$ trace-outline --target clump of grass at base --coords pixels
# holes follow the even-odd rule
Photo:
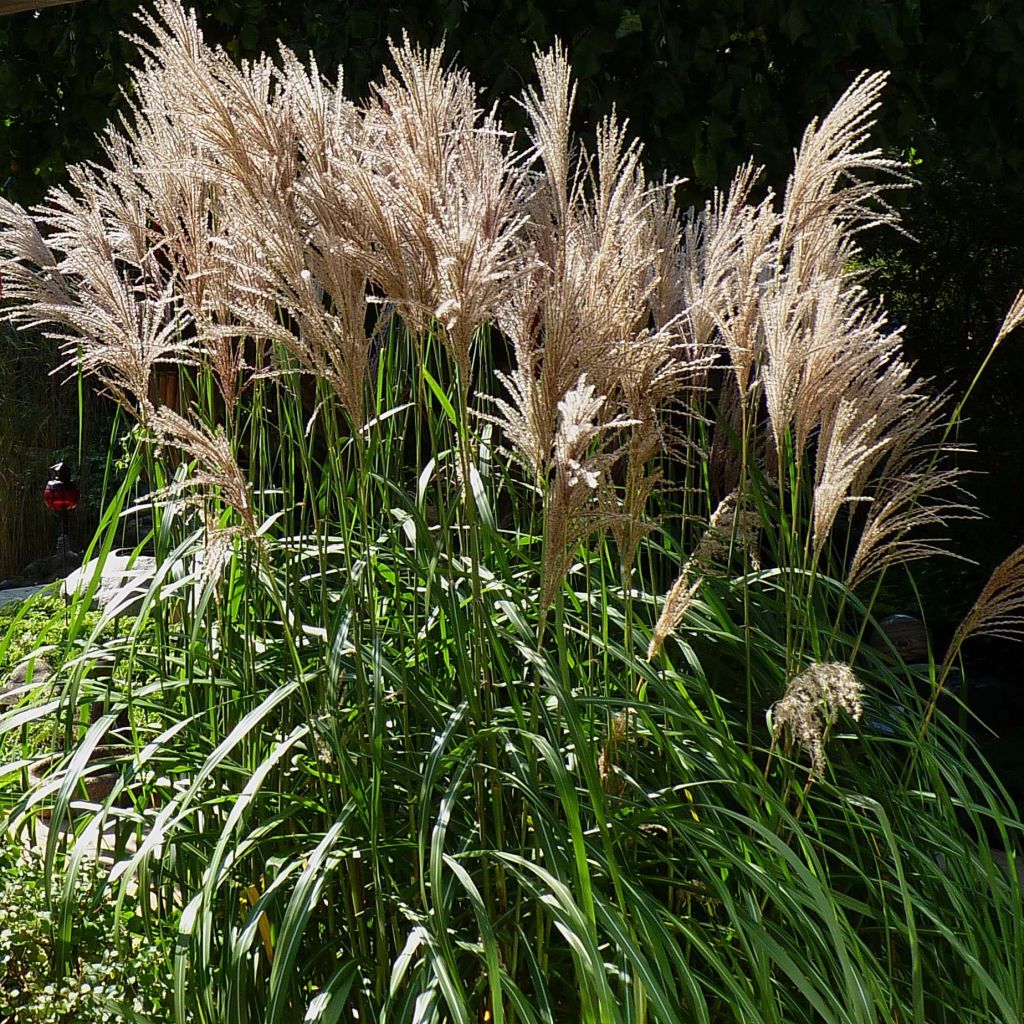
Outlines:
[[[204,43],[193,17],[167,0],[145,18],[133,129],[108,131],[105,169],[74,168],[69,187],[32,212],[0,205],[0,260],[13,319],[50,322],[68,357],[119,399],[142,438],[129,481],[145,471],[157,503],[154,542],[162,569],[119,651],[124,672],[105,685],[103,713],[87,723],[89,649],[75,659],[61,710],[74,750],[49,780],[51,820],[72,825],[44,851],[48,871],[78,870],[93,822],[126,842],[109,891],[175,942],[175,1009],[200,1021],[721,1022],[1021,1020],[1022,905],[991,850],[1017,855],[1018,814],[967,736],[902,672],[864,645],[882,575],[940,551],[943,524],[971,511],[949,441],[956,418],[904,362],[899,336],[856,272],[858,233],[893,221],[888,189],[906,186],[905,169],[869,146],[869,129],[885,76],[864,74],[804,136],[785,196],[765,194],[751,165],[701,211],[677,212],[672,181],[648,178],[638,145],[612,117],[589,143],[572,137],[573,75],[561,48],[536,55],[538,84],[522,97],[529,130],[517,140],[480,109],[469,77],[405,40],[369,100],[359,104],[289,52],[240,68]],[[128,717],[133,747],[117,787],[100,805],[76,806],[69,772]],[[825,708],[783,738],[764,714],[798,681],[825,675],[858,695]],[[14,811],[18,823],[34,815],[31,794]]]

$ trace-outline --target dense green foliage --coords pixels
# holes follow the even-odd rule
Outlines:
[[[1011,2],[921,4],[913,0],[880,0],[838,5],[822,0],[729,0],[725,3],[673,2],[461,3],[450,0],[386,5],[362,2],[227,0],[197,5],[212,41],[224,43],[235,56],[253,58],[285,38],[297,53],[314,52],[325,70],[342,63],[350,92],[363,94],[387,56],[386,41],[405,31],[427,46],[443,39],[482,86],[484,101],[503,101],[531,77],[532,49],[560,37],[572,52],[579,81],[582,126],[591,126],[615,104],[645,141],[651,166],[689,175],[702,187],[723,183],[738,163],[753,153],[776,180],[785,173],[793,141],[801,127],[863,67],[892,69],[894,96],[883,119],[883,140],[899,150],[914,145],[931,160],[929,122],[956,154],[957,165],[967,176],[1009,184],[1024,166],[1024,20]],[[0,21],[0,152],[7,153],[10,195],[29,201],[62,176],[65,164],[94,154],[94,138],[118,104],[117,91],[128,83],[133,45],[118,34],[134,31],[135,0],[104,0]]]
[[[654,666],[629,650],[646,642],[656,600],[639,582],[660,563],[679,564],[694,538],[659,532],[627,597],[611,545],[585,552],[545,629],[536,591],[537,512],[510,510],[518,525],[500,526],[495,513],[521,485],[484,446],[474,525],[441,459],[416,480],[401,439],[421,430],[425,450],[452,451],[454,394],[428,400],[421,424],[402,400],[414,347],[396,335],[377,402],[396,411],[381,426],[362,473],[353,472],[351,441],[336,442],[337,460],[306,447],[303,409],[278,387],[269,388],[242,429],[261,441],[264,472],[307,495],[301,507],[267,496],[278,522],[273,543],[240,545],[215,596],[193,553],[204,545],[203,529],[168,521],[162,544],[184,572],[173,587],[152,587],[152,603],[125,639],[89,646],[60,675],[65,699],[40,708],[77,732],[76,755],[33,797],[54,822],[75,823],[63,843],[55,829],[44,853],[75,878],[95,840],[81,830],[94,818],[136,844],[109,885],[65,981],[61,970],[34,958],[38,1015],[25,1021],[61,1021],[57,1008],[81,1012],[82,981],[115,995],[142,970],[162,979],[174,936],[178,1013],[210,1022],[333,1020],[357,1006],[362,1020],[519,1021],[874,1021],[882,1011],[926,1022],[1015,1022],[1020,1014],[1021,900],[989,846],[1016,848],[1020,828],[1011,804],[970,739],[940,709],[924,743],[916,730],[928,708],[929,666],[906,667],[860,644],[856,623],[874,629],[868,610],[820,571],[813,596],[790,588],[779,571],[717,567],[692,606],[678,643]],[[863,726],[844,718],[830,737],[828,779],[811,780],[799,748],[774,749],[763,713],[783,691],[788,628],[852,662],[870,687]],[[116,742],[128,751],[119,787],[100,803],[83,803],[74,780],[96,746]],[[49,923],[38,884],[15,900],[13,948],[51,949],[37,927]],[[478,535],[484,605],[457,539],[467,528]],[[53,922],[78,920],[76,880],[53,901]],[[3,796],[21,823],[35,816],[10,774]],[[118,659],[117,686],[91,676],[96,654]],[[39,716],[30,703],[2,725],[8,732]],[[325,476],[308,489],[302,465],[310,457]],[[152,944],[132,963],[138,930]],[[116,939],[117,957],[89,961]],[[315,521],[339,523],[340,534],[315,529]],[[60,608],[42,609],[61,632]],[[281,423],[260,416],[273,400]],[[765,553],[783,538],[768,530]],[[83,725],[97,701],[104,714]],[[136,927],[114,929],[123,913]]]

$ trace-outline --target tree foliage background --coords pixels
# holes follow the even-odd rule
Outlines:
[[[616,106],[644,142],[648,166],[688,177],[688,198],[699,203],[749,156],[765,165],[768,184],[780,182],[804,123],[829,106],[862,68],[889,68],[893,75],[878,130],[879,143],[911,159],[921,187],[905,194],[905,223],[913,238],[894,234],[867,240],[876,279],[896,319],[907,325],[907,346],[926,372],[946,384],[973,376],[1010,297],[1024,282],[1024,200],[1020,184],[1024,163],[1024,7],[1012,0],[692,0],[391,0],[222,0],[197,3],[208,37],[241,59],[274,50],[279,37],[301,55],[312,50],[325,74],[342,65],[349,94],[361,95],[387,55],[387,40],[407,31],[412,39],[429,46],[443,41],[480,84],[483,102],[518,92],[531,77],[532,50],[558,36],[566,43],[579,81],[578,114],[582,130]],[[79,4],[0,19],[0,184],[8,197],[28,204],[61,179],[66,165],[95,155],[95,135],[118,111],[133,47],[123,34],[135,31],[136,0],[88,0]],[[1004,351],[984,381],[964,439],[979,445],[977,491],[994,527],[969,533],[969,552],[981,563],[978,578],[1022,537],[1024,452],[1018,441],[1024,418],[1019,386],[1024,358]],[[521,122],[519,109],[511,104],[501,111],[511,128]]]

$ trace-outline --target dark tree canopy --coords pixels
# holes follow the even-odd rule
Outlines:
[[[739,162],[753,154],[777,178],[803,125],[813,113],[826,109],[859,69],[890,68],[894,76],[881,126],[883,140],[895,148],[927,151],[929,127],[950,145],[963,169],[998,181],[1024,170],[1024,10],[1011,0],[921,4],[918,0],[716,0],[637,0],[477,1],[449,0],[381,4],[364,0],[226,0],[198,3],[208,36],[242,58],[273,49],[279,37],[301,54],[311,49],[326,70],[343,64],[350,92],[362,93],[387,58],[387,39],[407,29],[414,40],[430,45],[442,41],[473,74],[487,99],[514,95],[531,76],[531,53],[557,36],[566,43],[578,77],[580,118],[587,122],[617,106],[646,143],[649,163],[690,177],[699,188],[722,182]],[[0,23],[0,148],[5,165],[5,191],[14,198],[30,201],[59,176],[65,163],[91,156],[94,136],[115,109],[135,52],[123,33],[134,31],[135,0],[91,0],[87,3],[8,17]]]

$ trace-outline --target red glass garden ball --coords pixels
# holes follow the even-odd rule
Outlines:
[[[80,495],[77,485],[72,482],[55,479],[48,481],[44,489],[43,498],[46,507],[52,511],[59,513],[76,509],[79,503]]]

